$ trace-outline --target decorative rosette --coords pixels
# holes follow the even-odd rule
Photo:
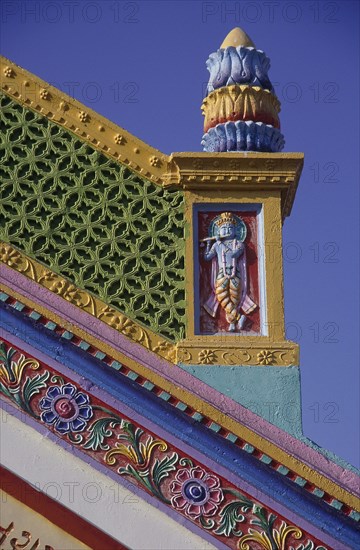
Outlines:
[[[208,95],[204,100],[202,106],[202,111],[205,117],[204,129],[206,133],[201,140],[205,152],[247,151],[280,152],[284,145],[284,139],[279,129],[280,125],[278,114],[280,110],[280,103],[274,93],[273,87],[268,76],[270,61],[263,51],[256,49],[252,41],[241,29],[237,28],[229,33],[218,51],[210,55],[207,64],[210,75],[207,91]]]
[[[208,517],[213,515],[217,512],[218,508],[224,497],[220,485],[220,480],[215,476],[207,472],[199,466],[191,468],[186,468],[178,470],[175,479],[172,483],[170,489],[172,494],[171,501],[173,507],[184,511],[187,516],[195,519],[201,516]]]
[[[41,414],[41,420],[46,423],[54,425],[56,431],[62,434],[73,432],[80,432],[85,429],[87,422],[93,415],[93,410],[89,403],[89,399],[88,395],[82,392],[78,391],[76,387],[70,383],[59,386],[52,386],[48,388],[46,396],[41,399],[39,403],[40,408],[43,412]]]

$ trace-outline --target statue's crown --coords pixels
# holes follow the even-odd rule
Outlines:
[[[230,223],[231,224],[236,225],[236,221],[232,213],[230,212],[224,212],[222,213],[221,213],[219,218],[216,222],[216,225],[219,227],[226,223]]]

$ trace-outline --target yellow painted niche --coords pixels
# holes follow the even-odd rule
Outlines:
[[[181,153],[172,155],[173,169],[167,176],[167,182],[181,185],[185,192],[185,213],[187,230],[185,256],[186,274],[186,297],[188,312],[188,321],[185,339],[176,345],[177,362],[186,364],[268,366],[293,366],[299,364],[299,347],[296,343],[285,340],[282,245],[282,224],[285,216],[289,215],[299,179],[303,162],[303,155],[298,153],[280,154],[254,153],[216,154]],[[220,333],[216,335],[204,335],[196,332],[195,321],[195,272],[194,259],[196,255],[198,235],[194,235],[194,217],[197,211],[218,205],[219,211],[234,210],[234,205],[240,209],[255,206],[261,218],[262,236],[259,232],[259,277],[264,277],[260,286],[261,322],[261,330],[259,335],[246,336],[233,333]]]

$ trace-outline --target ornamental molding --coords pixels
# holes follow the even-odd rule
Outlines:
[[[256,338],[252,337],[233,337],[229,335],[225,335],[219,343],[214,344],[215,337],[202,337],[201,340],[186,340],[177,344],[176,353],[176,362],[186,365],[196,365],[209,366],[213,365],[224,366],[277,366],[286,367],[299,365],[299,348],[298,344],[288,341],[280,342],[273,342],[269,338],[261,337]]]
[[[90,457],[111,472],[141,489],[180,515],[232,549],[269,548],[263,543],[271,539],[273,550],[283,550],[291,542],[295,550],[330,550],[311,534],[291,523],[284,517],[271,508],[217,474],[170,443],[160,438],[154,433],[85,390],[70,378],[42,361],[36,359],[7,340],[0,339],[0,393],[2,398],[55,436],[76,448],[86,457]],[[249,540],[256,544],[249,547]]]
[[[168,157],[148,146],[133,136],[76,101],[20,68],[5,59],[0,59],[1,88],[18,102],[51,119],[58,125],[68,129],[106,155],[115,159],[120,163],[126,164],[134,171],[158,184],[171,185],[171,178],[176,178],[174,185],[184,186],[183,178],[185,166],[189,166],[188,179],[202,173],[202,177],[208,176],[206,169],[212,164],[211,175],[217,177],[222,189],[222,172],[230,162],[238,159],[246,165],[251,161],[259,168],[259,173],[255,172],[258,178],[264,177],[264,184],[269,183],[269,192],[282,188],[276,178],[283,176],[291,180],[283,182],[285,191],[291,187],[294,196],[296,186],[303,162],[303,155],[295,153],[285,154],[247,153],[203,154],[181,153]],[[96,317],[92,312],[94,308],[93,297],[87,292],[80,290],[65,279],[52,273],[45,275],[49,270],[34,260],[30,260],[9,245],[4,245],[10,247],[6,252],[8,260],[7,265],[82,310]],[[122,314],[115,318],[119,312],[101,309],[109,306],[96,299],[95,313],[100,314],[97,318],[130,339],[174,363],[175,350],[174,345],[130,320]],[[239,169],[233,165],[228,173],[238,181],[238,188],[245,190],[247,185],[254,185],[254,189],[265,192],[260,183],[246,180],[245,175],[239,177]],[[304,463],[301,469],[294,458],[294,467],[313,480],[318,480],[322,485],[321,474],[313,475]],[[235,429],[243,435],[251,431],[235,421],[229,421],[228,428]],[[279,450],[279,458],[292,463],[291,457],[271,443],[268,447],[272,451]],[[192,403],[197,402],[197,410],[214,412],[214,408],[205,404],[196,398]],[[345,502],[352,500],[351,495],[342,489],[339,493]],[[257,353],[266,358],[270,358],[265,352],[273,353],[265,346]],[[178,395],[185,401],[188,396],[186,391],[175,388]],[[292,203],[291,193],[287,192],[286,197],[289,211]],[[197,163],[197,167],[190,168],[190,163],[195,160],[204,161],[205,165]],[[287,167],[287,171],[276,170],[280,161]],[[254,167],[250,163],[247,172],[249,178]],[[124,152],[120,154],[113,144],[124,148]],[[264,176],[264,161],[268,171]],[[325,479],[330,484],[332,489],[333,481]],[[271,175],[273,182],[265,179]],[[98,138],[104,134],[104,141]],[[133,159],[139,158],[138,165]],[[214,418],[223,415],[215,414]],[[142,154],[142,146],[146,154]],[[59,278],[50,279],[54,275]],[[54,289],[50,289],[55,282]]]
[[[238,85],[226,86],[216,89],[204,98],[201,108],[203,114],[205,118],[204,127],[205,132],[220,123],[224,123],[238,120],[260,122],[280,128],[280,123],[278,115],[280,108],[280,103],[277,97],[269,91],[258,86]]]
[[[164,176],[165,185],[179,185],[186,190],[206,190],[209,195],[212,191],[217,193],[221,190],[242,191],[272,192],[277,189],[281,194],[281,210],[283,219],[290,215],[303,165],[304,157],[303,153],[278,153],[235,152],[231,153],[173,153],[170,158],[169,169]]]

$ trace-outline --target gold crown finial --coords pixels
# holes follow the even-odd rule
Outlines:
[[[236,47],[240,46],[249,47],[255,48],[255,45],[249,36],[241,28],[237,27],[228,33],[220,47],[222,49],[224,49],[231,46]]]
[[[236,225],[236,221],[232,213],[230,212],[223,212],[222,214],[221,212],[219,219],[215,222],[218,227],[219,227],[226,223],[233,224],[231,225]]]

